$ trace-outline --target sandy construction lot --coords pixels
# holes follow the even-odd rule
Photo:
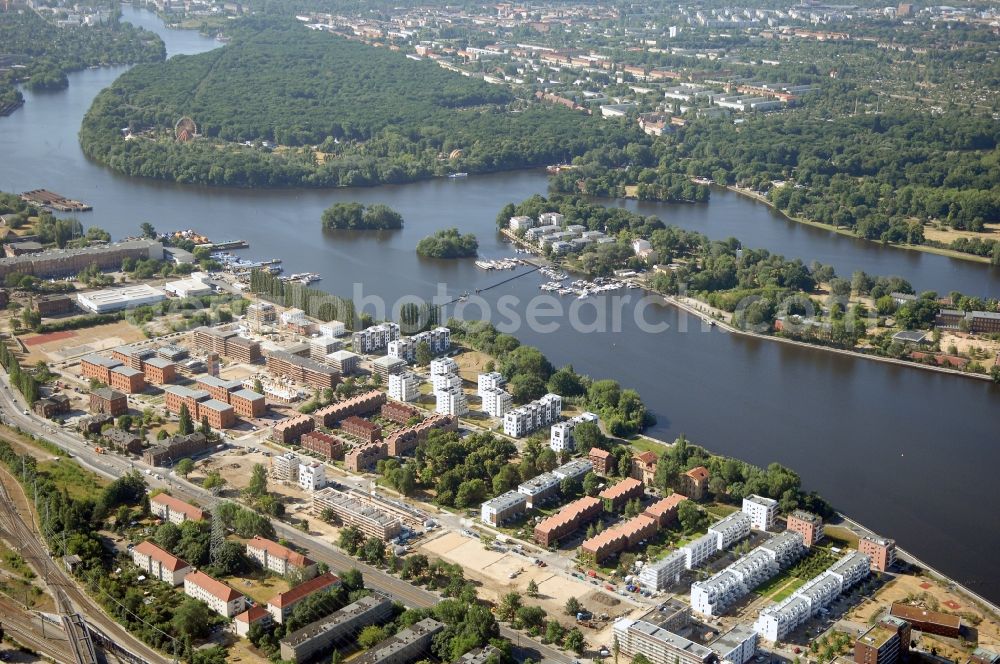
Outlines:
[[[78,330],[72,330],[44,335],[31,334],[20,337],[30,351],[26,363],[34,363],[38,361],[57,362],[91,353],[110,349],[122,345],[144,340],[145,336],[140,329],[124,321]]]
[[[531,558],[510,552],[500,552],[485,548],[479,539],[470,538],[454,532],[447,532],[419,546],[421,552],[461,565],[466,570],[466,576],[482,583],[479,594],[484,599],[495,602],[504,594],[513,590],[522,594],[528,603],[540,605],[552,618],[556,618],[567,625],[576,623],[571,617],[565,615],[563,609],[567,600],[575,596],[583,606],[597,615],[606,613],[613,617],[629,612],[632,607],[623,603],[616,597],[580,580],[568,578],[549,569],[535,566]],[[538,598],[527,599],[527,585],[533,579],[539,588]],[[595,632],[586,628],[585,633],[589,641],[593,641]],[[518,572],[516,579],[509,578],[512,572]]]

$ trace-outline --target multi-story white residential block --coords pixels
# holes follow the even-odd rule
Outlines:
[[[584,422],[592,422],[596,423],[600,420],[596,414],[589,412],[585,412],[566,421],[557,423],[552,426],[550,434],[550,448],[556,452],[567,451],[572,452],[575,448],[575,442],[573,438],[573,431],[576,426]]]
[[[402,373],[389,375],[388,386],[388,396],[393,399],[405,402],[413,401],[419,397],[419,380],[416,375],[411,372],[407,371]]]
[[[298,472],[301,461],[295,453],[291,452],[273,457],[271,461],[271,473],[274,478],[280,481],[288,481],[293,482],[298,480]]]
[[[533,509],[537,506],[543,503],[553,496],[559,491],[560,483],[560,479],[551,473],[543,473],[519,485],[517,491],[527,497],[527,503],[528,507]]]
[[[502,418],[513,406],[513,399],[512,395],[501,388],[497,387],[493,387],[480,392],[482,400],[482,410],[493,417]]]
[[[301,489],[307,492],[312,492],[326,486],[325,465],[318,462],[307,463],[300,465],[298,471],[298,483]]]
[[[754,494],[744,497],[742,505],[742,512],[750,517],[752,528],[758,530],[769,531],[773,529],[775,519],[778,509],[778,501]]]
[[[245,610],[246,604],[246,599],[244,595],[225,584],[201,572],[196,571],[186,575],[184,579],[184,591],[186,595],[207,604],[211,610],[229,619]]]
[[[743,625],[737,625],[732,629],[707,645],[717,655],[719,662],[728,662],[732,664],[746,664],[757,654],[758,635],[751,627]]]
[[[535,220],[527,216],[516,216],[509,219],[509,229],[513,231],[526,230],[536,225]]]
[[[283,576],[293,572],[308,575],[315,571],[316,563],[302,554],[271,540],[256,536],[245,544],[247,557],[257,562],[265,569]]]
[[[369,353],[387,347],[390,342],[400,338],[400,328],[398,324],[390,322],[386,322],[355,332],[352,336],[352,344],[354,352],[359,353]]]
[[[461,389],[463,383],[461,377],[453,373],[449,373],[445,374],[435,374],[431,376],[433,389],[435,392],[454,388]]]
[[[751,524],[750,517],[742,512],[734,512],[708,528],[708,534],[716,536],[716,550],[721,551],[727,549],[737,542],[749,536],[751,532]]]
[[[300,325],[307,323],[308,319],[304,311],[296,308],[291,308],[281,313],[279,317],[280,321],[283,326]]]
[[[150,499],[150,509],[153,514],[163,520],[178,525],[188,520],[199,521],[203,519],[205,514],[202,510],[167,494],[161,493]]]
[[[652,591],[658,591],[663,590],[678,582],[686,566],[687,555],[684,549],[678,549],[659,561],[645,565],[640,572],[639,579],[641,585],[646,589]]]
[[[527,510],[528,496],[517,491],[510,491],[481,504],[481,522],[493,526],[499,526],[515,518]]]
[[[757,586],[778,574],[780,570],[801,556],[806,550],[802,534],[795,532],[787,531],[778,535],[704,581],[695,582],[691,587],[691,606],[693,610],[704,615],[716,616],[747,595]]]
[[[319,333],[322,337],[333,338],[344,336],[346,333],[346,328],[344,323],[339,321],[334,320],[319,325],[318,329]]]
[[[436,358],[431,361],[430,366],[430,374],[433,376],[441,375],[458,374],[459,368],[454,359],[445,357],[447,358]]]
[[[446,389],[435,391],[436,405],[435,412],[442,415],[449,415],[458,417],[467,415],[469,411],[467,398],[460,387],[450,387]]]
[[[497,371],[478,374],[477,383],[477,392],[478,396],[483,397],[485,392],[489,390],[501,388],[505,386],[506,382],[502,375]]]
[[[718,551],[718,537],[716,534],[709,532],[690,542],[679,550],[684,552],[685,558],[685,569],[692,570],[699,566],[706,560]]]
[[[176,557],[147,540],[142,542],[134,547],[131,552],[133,563],[149,576],[163,582],[176,586],[182,583],[186,575],[193,571],[192,565]]]
[[[552,225],[561,226],[564,220],[564,215],[557,212],[548,212],[539,214],[539,223],[542,225]]]
[[[851,552],[822,573],[809,581],[782,602],[768,606],[761,610],[753,629],[764,639],[775,642],[783,638],[798,626],[815,615],[838,596],[866,577],[870,572],[870,557],[859,552]]]
[[[554,469],[552,472],[560,481],[564,479],[573,479],[582,481],[586,474],[593,470],[593,463],[585,459],[574,459]]]
[[[560,395],[549,393],[538,400],[507,412],[504,416],[504,433],[513,437],[521,437],[556,421],[560,416],[562,403]]]

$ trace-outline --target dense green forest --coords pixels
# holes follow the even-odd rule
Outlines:
[[[354,202],[350,203],[337,203],[327,208],[322,215],[322,228],[330,230],[379,230],[400,229],[403,225],[403,218],[399,213],[383,204],[375,204],[368,206]]]
[[[425,237],[417,243],[416,251],[419,256],[427,258],[459,258],[476,256],[478,251],[478,241],[473,234],[462,235],[455,227],[438,231],[434,235]]]
[[[1000,221],[1000,161],[997,150],[1000,128],[994,121],[966,114],[930,114],[891,109],[883,113],[824,118],[802,112],[761,117],[737,126],[730,121],[693,120],[657,145],[660,169],[692,176],[700,176],[765,192],[774,205],[790,215],[851,229],[860,237],[891,242],[918,244],[924,243],[922,222],[933,221],[959,229],[982,231],[985,224]]]
[[[84,120],[79,137],[86,154],[126,174],[209,184],[248,186],[352,186],[409,181],[455,171],[482,172],[542,165],[571,158],[599,146],[623,145],[639,133],[636,127],[618,126],[563,109],[528,105],[515,99],[507,89],[446,71],[429,61],[412,61],[401,54],[309,30],[297,22],[272,19],[245,19],[230,31],[231,42],[222,48],[194,56],[179,56],[164,63],[133,68],[98,96]],[[185,115],[196,121],[201,138],[186,142],[174,142],[174,124]],[[121,128],[129,126],[134,136],[124,141]]]
[[[0,115],[6,106],[20,103],[20,95],[12,85],[23,80],[29,89],[61,89],[68,85],[67,73],[94,66],[162,61],[165,57],[165,48],[161,39],[153,33],[114,19],[103,25],[76,27],[57,27],[31,11],[0,13],[0,48],[16,64],[24,65],[24,69],[12,69],[0,76]]]

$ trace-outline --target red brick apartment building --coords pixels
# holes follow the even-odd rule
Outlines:
[[[377,390],[373,390],[344,401],[334,403],[319,409],[312,414],[317,425],[329,428],[347,417],[364,415],[376,411],[388,401],[385,393]]]
[[[534,539],[541,546],[548,547],[556,544],[558,540],[574,532],[583,526],[597,518],[602,513],[602,504],[599,499],[592,497],[583,497],[567,505],[554,515],[537,524],[534,531]]]
[[[397,424],[404,425],[412,418],[421,416],[421,411],[415,407],[401,402],[393,401],[388,401],[381,406],[380,415],[384,418]]]
[[[302,434],[300,441],[300,445],[305,449],[330,459],[342,459],[344,455],[345,444],[343,440],[337,437],[315,430]]]
[[[437,414],[413,426],[398,430],[389,435],[386,440],[388,456],[401,456],[415,449],[421,440],[425,439],[431,431],[438,430],[453,431],[457,429],[458,418],[447,415]]]
[[[306,433],[314,430],[315,426],[314,420],[309,415],[303,414],[283,420],[274,425],[271,435],[272,440],[285,444],[289,444],[298,441],[301,436]]]
[[[340,430],[345,433],[353,436],[366,443],[372,443],[382,439],[382,431],[379,425],[353,415],[341,421]]]
[[[126,413],[128,409],[127,400],[127,396],[123,393],[107,387],[101,387],[90,392],[90,412],[107,414],[113,417],[117,417]]]
[[[362,472],[370,470],[374,468],[378,460],[384,459],[388,458],[386,442],[381,441],[376,442],[356,447],[350,450],[345,456],[345,467],[348,471],[355,472]]]
[[[633,478],[626,478],[620,482],[603,490],[598,496],[602,501],[606,512],[611,513],[617,512],[623,508],[627,502],[635,498],[641,498],[644,492],[643,483]]]
[[[143,392],[146,388],[146,382],[143,372],[124,365],[120,365],[110,369],[108,384],[113,388],[127,394],[133,394]]]

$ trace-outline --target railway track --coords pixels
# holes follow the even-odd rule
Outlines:
[[[17,544],[20,555],[39,572],[55,596],[57,608],[64,616],[63,625],[72,646],[67,648],[68,656],[56,661],[74,661],[80,664],[97,664],[96,650],[90,633],[100,629],[102,642],[115,643],[115,650],[131,660],[153,664],[167,661],[162,655],[131,636],[122,626],[106,615],[100,607],[76,585],[52,559],[41,538],[24,520],[18,512],[5,485],[0,481],[0,528],[10,536],[12,542]],[[85,612],[87,620],[78,612],[77,607]]]
[[[46,633],[46,628],[40,625],[44,618],[39,618],[38,623],[16,603],[0,596],[0,621],[5,631],[12,635],[18,643],[58,662],[67,662],[72,660],[72,655],[64,634],[58,625],[50,623],[48,628],[52,634]]]

